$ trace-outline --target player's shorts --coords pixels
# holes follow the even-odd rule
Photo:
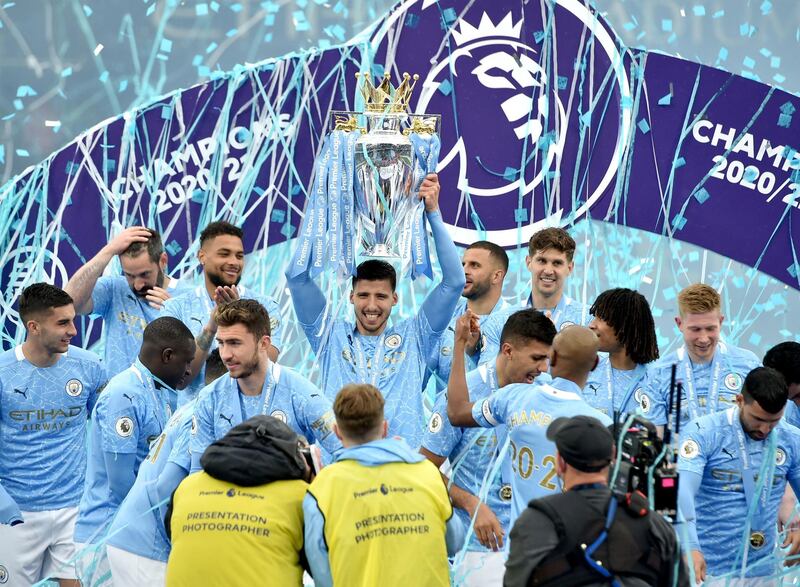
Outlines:
[[[113,584],[105,543],[102,541],[96,544],[90,544],[76,543],[76,561],[75,565],[78,578],[80,579],[83,587],[111,587]]]
[[[107,544],[106,549],[112,575],[114,587],[136,587],[145,586],[160,587],[165,585],[167,563],[161,561],[149,559],[112,546]]]
[[[62,509],[37,512],[22,511],[24,523],[13,526],[0,525],[0,583],[4,587],[27,586],[46,579],[76,579],[74,560],[76,551],[73,536],[78,510],[77,506]]]
[[[455,571],[455,584],[467,587],[481,587],[497,585],[502,585],[505,568],[506,552],[479,552],[467,551],[460,565]]]

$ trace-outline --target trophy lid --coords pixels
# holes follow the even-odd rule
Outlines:
[[[402,82],[396,88],[392,86],[390,80],[391,76],[388,72],[384,74],[379,85],[375,86],[369,73],[356,73],[356,78],[363,78],[360,90],[365,102],[365,112],[378,113],[404,113],[408,112],[412,94],[419,77],[416,73],[413,77],[409,74],[404,72]]]

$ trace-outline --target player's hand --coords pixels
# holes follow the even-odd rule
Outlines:
[[[503,546],[504,532],[500,523],[495,515],[489,507],[484,503],[479,503],[474,525],[474,532],[481,544],[495,552],[499,551]]]
[[[214,295],[214,299],[217,305],[227,304],[236,300],[240,299],[238,288],[234,285],[232,286],[221,286],[216,288]]]
[[[425,204],[425,210],[428,212],[434,212],[438,210],[438,203],[440,188],[440,186],[437,175],[432,173],[426,176],[420,186],[419,193],[419,199],[424,200]]]
[[[794,493],[788,483],[781,501],[778,514],[778,529],[779,531],[800,529],[800,518],[795,511],[795,507],[797,503]]]
[[[787,554],[787,559],[784,563],[785,566],[794,566],[800,563],[800,558],[795,558],[800,552],[800,530],[790,530],[787,535],[782,545],[783,548],[789,547],[789,550]]]
[[[692,550],[692,559],[696,581],[698,585],[703,582],[706,578],[706,562],[703,555],[701,551],[697,550]]]
[[[474,347],[480,335],[480,329],[478,317],[475,313],[468,309],[467,311],[456,320],[454,339],[455,344],[460,343],[466,347],[470,346],[470,343]]]
[[[150,231],[146,228],[141,226],[134,226],[123,230],[106,245],[106,249],[114,255],[118,255],[125,251],[130,245],[136,242],[147,242],[151,235]]]
[[[160,287],[153,287],[146,293],[146,299],[149,305],[156,310],[160,310],[163,308],[163,304],[172,296],[164,289]]]

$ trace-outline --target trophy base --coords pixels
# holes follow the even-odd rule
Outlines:
[[[377,258],[400,258],[400,255],[393,250],[388,244],[380,243],[366,249],[364,253],[364,257]]]

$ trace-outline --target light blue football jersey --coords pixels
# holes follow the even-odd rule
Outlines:
[[[110,527],[107,544],[148,559],[166,562],[171,548],[159,506],[166,496],[159,499],[156,488],[160,474],[168,462],[176,463],[188,474],[191,464],[189,445],[192,417],[196,400],[181,407],[170,419],[161,435],[151,443],[147,458],[141,464],[135,483],[120,507]]]
[[[160,310],[153,309],[144,298],[139,298],[130,288],[124,276],[103,276],[98,279],[92,292],[93,314],[103,318],[104,346],[104,364],[110,378],[131,366],[138,356],[145,326],[160,315]],[[191,289],[190,283],[171,277],[167,290],[173,298]]]
[[[800,428],[800,408],[791,400],[789,400],[786,405],[786,408],[784,414],[784,420],[788,423],[796,427]]]
[[[517,384],[508,385],[473,406],[473,418],[481,427],[490,428],[505,424],[511,444],[507,456],[511,464],[512,499],[509,523],[510,528],[531,500],[560,492],[561,488],[556,472],[555,444],[546,438],[546,432],[550,423],[557,418],[587,415],[596,418],[608,427],[612,422],[610,418],[584,401],[581,395],[581,390],[574,382],[560,378],[554,378],[551,383]]]
[[[695,508],[697,532],[709,575],[718,576],[739,570],[735,565],[737,555],[742,548],[744,526],[743,520],[749,510],[745,491],[744,468],[740,442],[746,447],[748,469],[754,477],[752,498],[759,500],[754,517],[751,521],[751,532],[760,533],[765,541],[757,547],[748,546],[747,576],[766,576],[778,572],[775,556],[777,513],[788,481],[797,493],[800,489],[800,431],[782,421],[765,441],[757,441],[742,432],[738,407],[733,407],[723,411],[707,414],[692,422],[682,431],[678,464],[680,473],[690,471],[702,475],[701,487],[695,498]],[[770,484],[763,486],[767,491],[756,494],[757,478],[771,441],[775,443],[775,467]]]
[[[448,326],[441,335],[435,353],[428,360],[428,371],[434,379],[437,394],[447,388],[452,362],[452,353],[454,346],[455,325],[458,318],[466,312],[467,302],[466,298],[461,298],[458,303]],[[490,317],[501,312],[507,308],[508,304],[501,297],[489,314],[478,316],[482,328]],[[475,365],[469,362],[466,369],[470,369]],[[467,357],[469,361],[473,358]]]
[[[111,379],[98,400],[93,412],[93,421],[89,435],[89,454],[85,486],[75,527],[75,541],[82,543],[94,543],[101,539],[122,501],[111,489],[109,478],[116,473],[108,470],[105,454],[134,455],[133,474],[137,474],[141,463],[147,456],[151,442],[158,438],[172,414],[175,404],[175,391],[168,388],[157,388],[153,376],[138,359],[131,367]]]
[[[0,483],[23,511],[46,511],[76,506],[80,502],[86,467],[86,434],[87,420],[96,401],[98,392],[106,382],[105,370],[95,354],[71,345],[53,366],[43,368],[37,367],[25,359],[21,345],[0,354]]]
[[[258,408],[251,416],[263,414],[278,418],[299,434],[304,435],[311,444],[316,441],[332,455],[342,447],[332,430],[334,418],[330,402],[316,386],[292,369],[271,362],[261,395],[256,397]],[[245,395],[240,393],[236,380],[225,374],[203,389],[198,399],[193,419],[190,446],[192,461],[192,472],[201,470],[200,457],[209,445],[226,434],[230,429],[246,420],[246,413],[243,407]]]
[[[489,479],[498,443],[495,429],[469,428],[454,427],[450,422],[447,415],[447,394],[441,394],[435,404],[422,444],[430,452],[449,459],[451,466],[451,482],[478,497],[486,480],[489,484],[485,502],[495,515],[506,533],[510,532],[509,521],[511,494],[511,485],[504,486],[500,470]],[[467,379],[470,401],[479,402],[497,390],[497,381],[494,369],[484,365],[468,373]],[[488,552],[473,533],[467,550],[483,552]],[[471,523],[471,518],[467,512],[459,508],[453,508],[467,529]]]
[[[603,355],[595,369],[589,373],[587,383],[582,392],[584,400],[593,407],[613,418],[615,412],[621,415],[636,412],[640,407],[640,399],[645,382],[647,369],[645,365],[637,365],[633,370],[621,370],[613,368],[608,355]]]
[[[326,313],[322,312],[313,325],[302,325],[321,366],[322,386],[326,396],[332,401],[344,385],[351,383],[369,383],[381,390],[385,399],[385,416],[388,422],[389,436],[401,436],[413,448],[420,446],[425,428],[422,387],[425,376],[426,359],[435,351],[440,333],[432,330],[424,311],[420,311],[416,316],[386,327],[380,336],[365,336],[358,333],[354,323],[346,320],[338,319],[327,325],[322,324]],[[443,312],[451,313],[449,308],[442,308]]]
[[[676,382],[681,382],[683,386],[680,402],[680,424],[681,430],[690,421],[708,413],[723,410],[734,405],[736,396],[741,390],[745,378],[750,371],[761,364],[758,358],[750,351],[719,341],[712,361],[704,364],[694,364],[684,346],[659,359],[649,370],[645,385],[638,399],[643,414],[655,424],[662,425],[667,422],[672,365],[677,363]],[[670,420],[674,429],[675,406]]]
[[[518,311],[532,307],[532,302],[530,296],[525,304],[507,306],[500,311],[492,314],[490,319],[481,324],[482,338],[482,346],[479,364],[493,363],[499,352],[502,331],[509,316]],[[563,293],[561,298],[555,309],[551,311],[550,316],[558,332],[571,325],[586,325],[591,319],[589,312],[589,307],[569,297]]]
[[[194,336],[198,336],[208,321],[215,306],[215,302],[209,297],[204,285],[200,285],[177,298],[168,300],[163,309],[163,316],[169,316],[179,319],[187,326]],[[280,350],[283,329],[278,303],[270,297],[257,294],[241,285],[238,288],[241,299],[254,299],[264,306],[270,318],[271,336],[271,345]],[[179,393],[178,397],[179,405],[187,403],[196,397],[200,390],[204,387],[205,375],[205,363],[192,383]],[[214,338],[210,347],[209,351],[216,349],[218,344]]]

